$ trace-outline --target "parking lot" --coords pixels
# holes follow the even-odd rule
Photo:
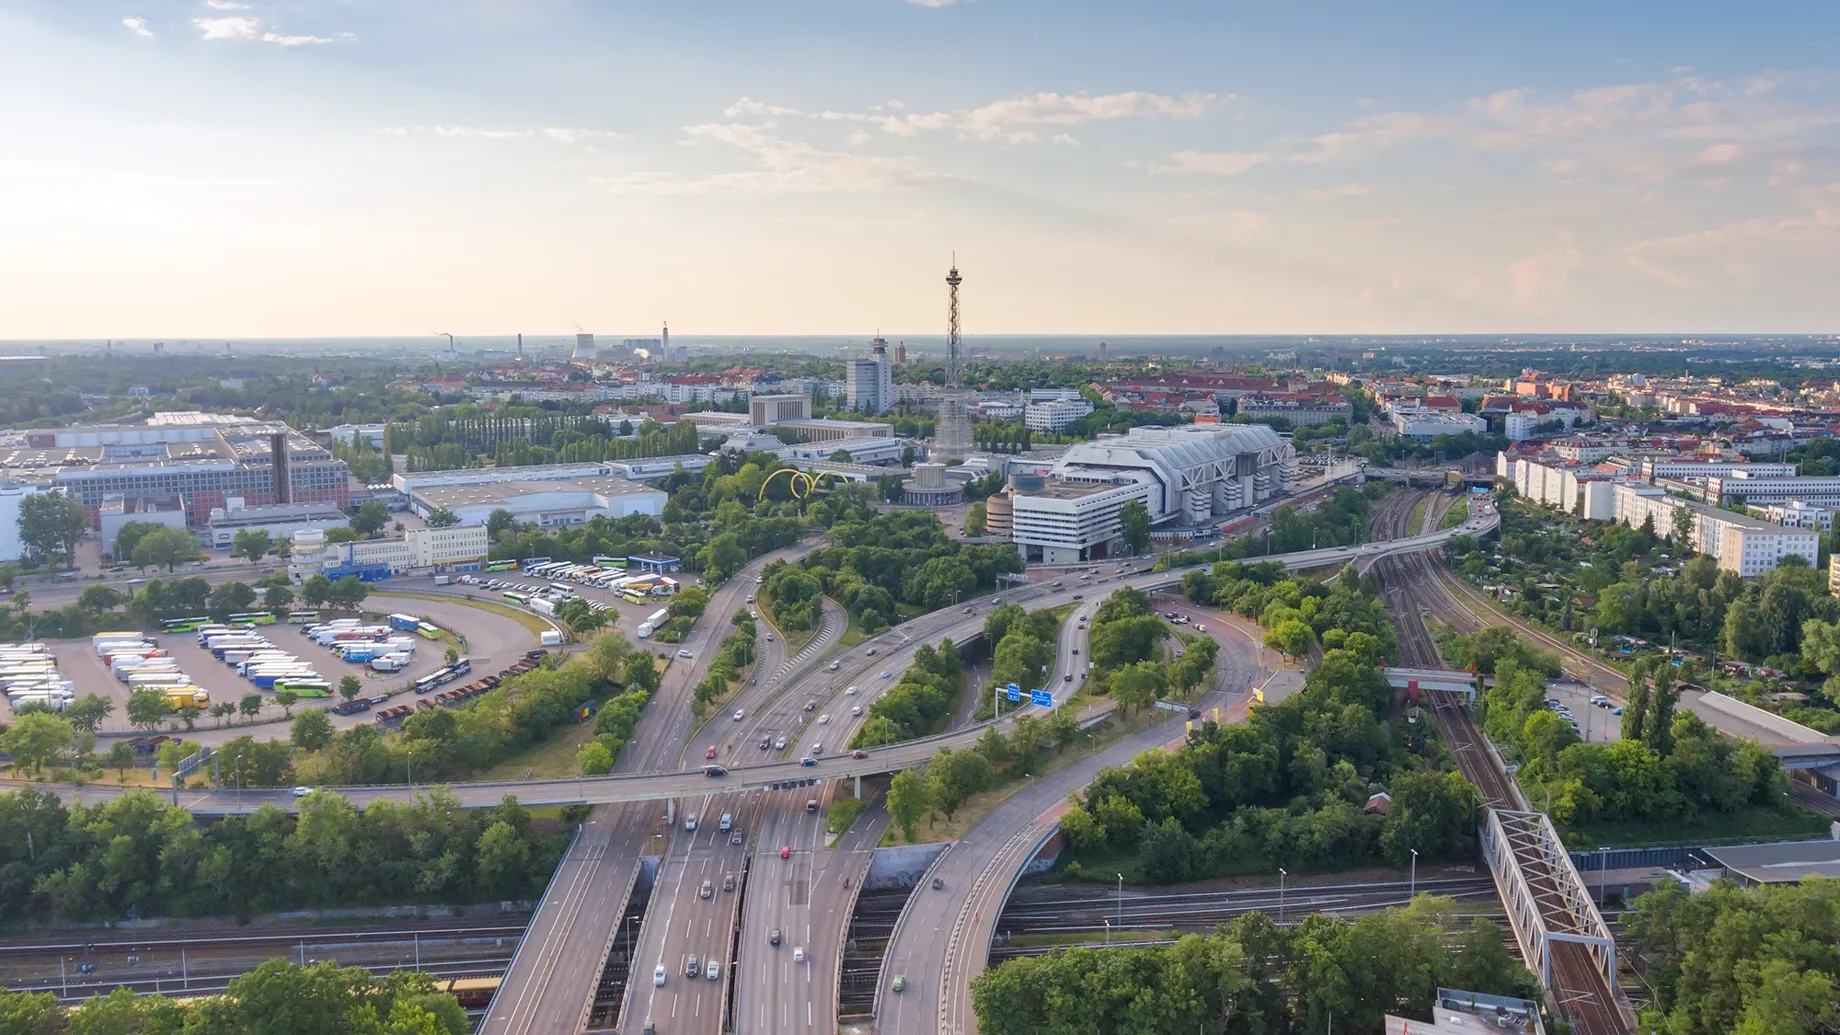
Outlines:
[[[1583,684],[1568,680],[1560,680],[1548,684],[1546,692],[1549,703],[1556,700],[1576,722],[1581,738],[1590,743],[1613,743],[1620,740],[1621,718],[1610,709],[1591,705],[1590,700],[1598,691]]]

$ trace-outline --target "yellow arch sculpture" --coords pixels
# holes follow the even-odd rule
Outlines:
[[[764,500],[769,487],[779,475],[788,475],[792,494],[795,499],[804,499],[822,488],[824,479],[846,480],[833,472],[821,472],[815,476],[807,472],[791,468],[781,468],[769,474],[763,482],[758,496],[759,500]]]

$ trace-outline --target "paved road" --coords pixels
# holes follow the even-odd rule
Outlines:
[[[587,1014],[606,956],[630,895],[643,856],[666,856],[671,832],[658,805],[643,803],[632,805],[603,804],[593,809],[553,880],[479,1030],[484,1035],[530,1035],[579,1031]],[[799,548],[760,558],[714,593],[704,616],[682,646],[694,655],[694,661],[670,667],[615,769],[621,775],[678,765],[690,726],[689,701],[709,655],[730,629],[729,619],[751,591],[753,575],[774,558],[798,555]],[[631,977],[649,981],[649,973]]]
[[[1175,721],[1146,730],[1050,775],[1010,797],[943,857],[932,872],[946,884],[944,890],[918,889],[907,905],[884,959],[878,995],[878,1029],[894,1035],[912,1035],[976,1031],[969,1003],[969,983],[984,967],[992,930],[1015,877],[1056,823],[1069,793],[1085,786],[1106,766],[1122,764],[1139,753],[1180,740],[1185,726]],[[1229,708],[1228,720],[1243,717],[1250,690],[1271,670],[1254,632],[1216,620],[1207,631],[1222,642],[1215,689],[1202,699],[1202,707]],[[894,975],[904,975],[907,989],[898,995],[889,989]]]
[[[703,793],[702,773],[672,769],[662,760],[637,772],[568,780],[497,781],[452,784],[451,789],[463,806],[491,805],[510,792],[529,804],[542,805],[658,800]],[[811,768],[787,761],[730,766],[727,784],[733,790],[760,789],[773,782],[800,778],[841,779],[894,771],[927,759],[942,745],[969,746],[982,731],[975,726],[944,735],[876,749],[864,760],[828,753]],[[911,663],[912,646],[950,636],[964,643],[979,635],[988,604],[981,603],[970,615],[950,609],[929,613],[865,641],[861,651],[853,648],[836,682],[859,681],[865,694],[885,670],[892,676]],[[1414,552],[1439,546],[1458,534],[1481,534],[1494,528],[1499,519],[1491,512],[1437,533],[1358,546],[1328,548],[1267,557],[1295,570],[1343,563],[1361,556]],[[1151,590],[1179,583],[1182,570],[1097,579],[1090,583],[1070,583],[1058,590],[1039,583],[1001,596],[1033,608],[1050,607],[1090,595],[1096,600],[1122,584]],[[210,791],[181,793],[180,804],[201,815],[248,812],[266,803],[289,808],[293,800],[285,788],[260,791]],[[686,695],[675,705],[647,707],[647,718],[663,727],[636,736],[635,742],[676,747],[684,743],[691,724]],[[361,804],[374,800],[409,801],[414,795],[407,787],[335,787]],[[674,666],[666,674],[662,700],[675,700],[696,681],[698,666]],[[700,657],[718,641],[725,622],[699,622],[687,646]],[[107,784],[88,786],[75,793],[81,801],[98,801],[118,795],[121,789]],[[867,659],[868,647],[902,645],[901,649]],[[718,596],[744,588],[739,578],[725,586]]]

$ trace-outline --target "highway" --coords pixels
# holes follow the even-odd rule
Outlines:
[[[649,759],[632,772],[574,779],[460,782],[449,787],[462,806],[494,805],[507,793],[530,805],[597,804],[661,800],[704,793],[709,786],[700,770],[673,769],[670,762],[692,727],[686,697],[700,667],[673,665],[658,698],[649,707],[635,741],[643,750],[622,755],[622,770],[629,759]],[[976,725],[935,737],[879,748],[860,760],[829,752],[810,768],[793,759],[730,766],[724,785],[729,790],[761,789],[774,782],[807,778],[834,780],[896,771],[929,758],[940,746],[969,747],[983,731]],[[902,645],[902,649],[871,660],[855,648],[834,683],[883,684],[881,670],[896,676],[911,660],[911,646],[949,636],[962,643],[979,636],[988,604],[982,600],[969,616],[952,608],[928,613],[865,641],[863,648]],[[1294,570],[1345,563],[1358,558],[1390,556],[1437,548],[1458,534],[1481,535],[1496,528],[1499,518],[1491,511],[1439,532],[1358,546],[1326,548],[1260,558]],[[1057,606],[1091,594],[1096,601],[1122,584],[1149,591],[1179,584],[1183,569],[1070,582],[1058,591],[1038,584],[1003,593],[1000,597],[1036,608]],[[179,795],[179,804],[200,815],[246,813],[268,804],[289,810],[295,802],[289,789],[189,790]],[[331,787],[361,805],[377,800],[408,802],[416,792],[402,785]],[[721,608],[713,602],[710,609],[720,620],[699,622],[687,645],[700,659],[727,631]],[[120,795],[121,788],[100,783],[77,789],[56,788],[58,794],[91,803]],[[752,586],[751,578],[736,578],[717,592],[717,600],[735,600]]]
[[[877,1019],[879,1031],[893,1035],[971,1032],[976,1028],[970,1002],[970,982],[985,966],[994,929],[1019,869],[1054,830],[1069,793],[1087,785],[1104,767],[1122,764],[1141,752],[1177,743],[1185,736],[1185,724],[1172,722],[1148,728],[1015,793],[945,854],[931,872],[946,885],[940,890],[923,887],[915,891],[889,944],[879,980]],[[1251,691],[1274,670],[1254,628],[1222,618],[1209,622],[1209,633],[1222,643],[1214,688],[1200,700],[1202,708],[1223,707],[1227,721],[1243,720]],[[895,975],[905,977],[905,992],[890,991]]]
[[[578,1031],[583,1027],[614,935],[623,916],[643,855],[664,856],[670,833],[656,806],[602,804],[591,812],[553,878],[480,1028],[481,1035],[522,1035]],[[703,620],[697,623],[682,648],[693,653],[697,663],[670,666],[615,769],[631,771],[654,771],[677,763],[692,723],[689,706],[692,690],[709,655],[731,628],[729,618],[744,603],[758,571],[773,559],[799,555],[797,548],[759,558],[712,595]]]

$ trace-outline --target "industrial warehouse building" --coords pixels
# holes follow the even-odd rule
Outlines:
[[[575,478],[565,481],[509,481],[469,484],[424,486],[410,493],[410,506],[413,513],[424,518],[442,508],[455,514],[463,525],[483,525],[494,510],[508,510],[518,522],[550,527],[582,524],[600,515],[614,520],[638,513],[661,518],[667,497],[663,490],[623,478],[604,476]]]
[[[1289,442],[1265,425],[1202,424],[1171,427],[1137,427],[1122,435],[1102,435],[1095,441],[1072,446],[1055,463],[1041,488],[1015,488],[1007,501],[1012,537],[1025,561],[1053,564],[1077,563],[1111,555],[1111,544],[1123,534],[1119,514],[1127,501],[1142,500],[1154,525],[1196,526],[1274,499],[1286,493],[1297,477],[1295,453]]]

